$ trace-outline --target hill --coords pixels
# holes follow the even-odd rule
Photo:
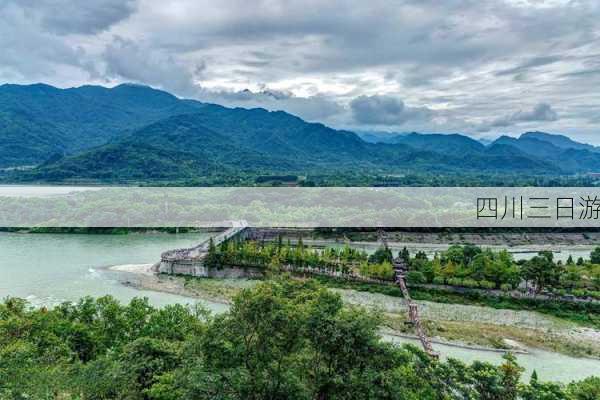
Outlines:
[[[184,102],[169,93],[143,86],[126,84],[110,88],[98,86],[83,86],[78,88],[60,89],[45,84],[23,85],[0,85],[0,143],[4,144],[0,153],[0,168],[24,165],[39,164],[55,154],[74,154],[82,150],[104,144],[116,137],[125,135],[132,130],[172,115],[190,112],[202,104],[197,102]]]
[[[556,135],[540,132],[529,132],[523,134],[517,138],[503,136],[494,141],[491,146],[508,146],[519,151],[524,154],[533,159],[548,161],[557,166],[564,173],[576,173],[600,171],[600,151],[596,147],[574,141],[567,137],[562,135]]]
[[[286,112],[226,107],[178,98],[166,92],[143,86],[126,84],[110,88],[91,86],[60,90],[46,84],[28,85],[0,85],[0,139],[3,144],[0,153],[0,168],[34,165],[31,169],[5,171],[2,180],[13,182],[33,181],[72,182],[82,181],[129,182],[177,181],[202,178],[204,182],[239,182],[240,177],[270,175],[364,176],[368,175],[399,176],[409,173],[425,173],[435,177],[450,174],[510,174],[551,175],[600,170],[600,154],[595,147],[573,141],[565,136],[530,131],[518,138],[502,137],[487,146],[467,136],[459,134],[396,134],[377,141],[378,134],[364,140],[353,132],[333,129],[319,123],[310,123]]]

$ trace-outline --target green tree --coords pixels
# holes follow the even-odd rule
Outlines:
[[[598,246],[594,248],[590,255],[590,261],[594,264],[600,264],[600,246]]]
[[[569,400],[595,400],[600,399],[600,377],[595,376],[593,377],[589,377],[581,381],[577,382],[573,382],[568,385],[566,391],[568,395]]]
[[[368,261],[375,264],[384,262],[385,261],[392,263],[393,261],[393,256],[391,251],[387,246],[383,246],[378,248],[375,252],[368,257]]]
[[[559,282],[560,276],[562,272],[562,268],[553,262],[552,252],[540,252],[539,255],[535,256],[523,264],[522,271],[523,278],[533,283],[537,294],[547,287],[557,285]]]

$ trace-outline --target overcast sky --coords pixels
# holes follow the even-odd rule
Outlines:
[[[462,132],[478,137],[494,137],[505,133],[513,135],[532,129],[566,134],[584,141],[600,144],[600,1],[564,0],[361,0],[357,1],[321,0],[205,0],[0,0],[0,82],[21,83],[43,82],[61,87],[99,84],[111,86],[123,82],[138,82],[169,91],[179,96],[230,105],[286,110],[307,119],[340,128],[383,131]]]

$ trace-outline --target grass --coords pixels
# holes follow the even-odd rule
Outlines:
[[[258,280],[236,279],[223,279],[203,278],[189,277],[187,276],[182,278],[185,279],[184,285],[184,289],[196,295],[202,294],[202,297],[207,297],[225,301],[229,301],[244,288],[250,288],[260,281]]]

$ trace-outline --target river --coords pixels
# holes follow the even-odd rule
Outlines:
[[[84,295],[99,296],[109,294],[122,301],[128,301],[134,297],[146,296],[153,305],[160,306],[175,303],[200,303],[215,312],[225,311],[227,307],[221,303],[197,300],[170,294],[140,290],[125,286],[121,282],[130,277],[129,273],[110,270],[106,268],[116,265],[152,263],[158,260],[160,253],[168,249],[192,246],[207,238],[209,233],[178,234],[152,233],[119,235],[36,234],[0,233],[0,297],[13,296],[27,299],[34,305],[44,305],[51,306],[67,300],[75,301]],[[519,362],[526,368],[527,374],[536,369],[541,379],[562,381],[566,382],[592,375],[600,375],[600,361],[576,358],[544,351],[533,350],[529,355],[518,355]],[[443,356],[450,356],[469,362],[476,359],[497,363],[501,362],[500,354],[477,350],[463,349],[442,345],[434,345]],[[404,342],[408,339],[393,338],[389,340]]]
[[[96,297],[109,294],[126,303],[134,297],[146,296],[153,305],[160,306],[171,303],[191,303],[190,298],[150,291],[142,291],[125,286],[121,282],[128,276],[126,272],[111,271],[106,268],[115,265],[143,263],[153,263],[159,260],[161,252],[168,249],[187,247],[197,244],[208,237],[208,233],[180,234],[176,235],[163,233],[136,233],[125,235],[39,234],[0,233],[0,298],[11,296],[25,298],[35,305],[54,305],[64,301],[75,301],[84,296],[88,295]],[[218,303],[199,302],[214,310],[221,310],[225,307]]]

